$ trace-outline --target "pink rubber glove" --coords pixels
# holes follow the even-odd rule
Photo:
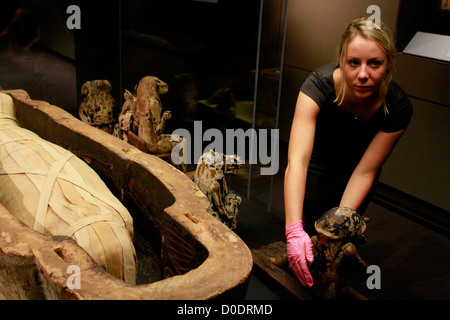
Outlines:
[[[299,221],[292,224],[286,229],[287,249],[288,260],[292,270],[304,287],[312,287],[313,283],[313,279],[308,268],[308,262],[312,263],[314,259],[312,242],[308,234],[303,230],[303,221]]]

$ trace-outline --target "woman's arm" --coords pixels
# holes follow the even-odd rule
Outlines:
[[[303,214],[303,204],[304,200],[307,170],[313,147],[316,124],[316,120],[320,110],[316,102],[302,92],[300,92],[297,102],[293,121],[291,129],[288,154],[288,163],[285,174],[284,188],[284,192],[286,227],[298,221],[302,220]]]
[[[395,146],[396,143],[403,134],[405,130],[392,133],[388,133],[380,131],[376,134],[353,173],[347,185],[341,200],[340,206],[347,207],[357,211],[368,195],[372,187],[379,169],[387,159]]]
[[[313,147],[317,116],[320,110],[318,105],[311,98],[301,92],[298,98],[290,136],[288,156],[288,165],[285,173],[284,196],[285,200],[286,230],[286,240],[288,260],[291,267],[294,273],[303,286],[310,287],[313,285],[313,279],[309,271],[308,264],[314,262],[313,245],[310,238],[303,228],[303,204],[304,200],[307,170]]]

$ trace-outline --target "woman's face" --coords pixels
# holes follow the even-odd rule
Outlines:
[[[376,41],[367,39],[360,35],[356,35],[348,42],[347,49],[347,54],[344,58],[343,69],[346,87],[349,99],[360,101],[372,97],[378,96],[382,84],[386,74],[390,67],[387,56]]]

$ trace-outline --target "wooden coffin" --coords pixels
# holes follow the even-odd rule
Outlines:
[[[156,240],[160,262],[161,278],[154,281],[139,282],[135,285],[127,283],[107,273],[95,263],[91,256],[72,239],[68,237],[44,235],[25,225],[0,204],[0,298],[13,299],[191,299],[244,298],[253,262],[250,250],[237,235],[208,213],[209,201],[192,181],[183,173],[157,157],[143,152],[107,133],[83,123],[64,110],[42,101],[31,100],[24,90],[2,91],[12,96],[16,107],[16,116],[21,126],[34,132],[44,139],[66,148],[86,161],[102,178],[114,194],[132,208],[130,212],[134,219],[135,232]],[[140,264],[145,263],[146,259],[141,259]]]

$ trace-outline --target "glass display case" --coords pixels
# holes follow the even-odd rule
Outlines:
[[[231,0],[223,1],[180,0],[154,1],[124,0],[115,2],[105,1],[57,1],[49,0],[37,3],[32,1],[10,1],[2,12],[1,62],[6,70],[0,77],[0,85],[6,89],[19,88],[26,90],[33,99],[44,100],[65,109],[77,117],[83,97],[82,88],[86,82],[94,80],[108,80],[111,86],[111,94],[115,101],[114,118],[117,119],[126,100],[125,92],[134,94],[142,77],[153,76],[167,84],[168,91],[160,96],[162,110],[171,112],[171,119],[166,122],[165,133],[170,133],[177,129],[187,129],[193,137],[192,156],[186,170],[193,171],[198,160],[199,153],[193,150],[206,150],[213,140],[202,135],[210,128],[223,135],[223,151],[238,153],[238,143],[245,144],[240,154],[244,162],[237,174],[227,177],[229,187],[244,197],[252,197],[271,208],[272,191],[275,174],[261,175],[261,167],[279,168],[278,160],[275,156],[278,140],[272,133],[276,132],[279,97],[285,2],[252,0],[248,1]],[[250,150],[259,150],[263,142],[268,146],[265,154],[270,160],[262,164],[258,154],[250,160]],[[227,129],[239,134],[243,132],[245,139],[226,135]],[[258,134],[266,129],[265,142]],[[203,134],[194,137],[195,127]],[[234,149],[226,148],[233,144]]]

